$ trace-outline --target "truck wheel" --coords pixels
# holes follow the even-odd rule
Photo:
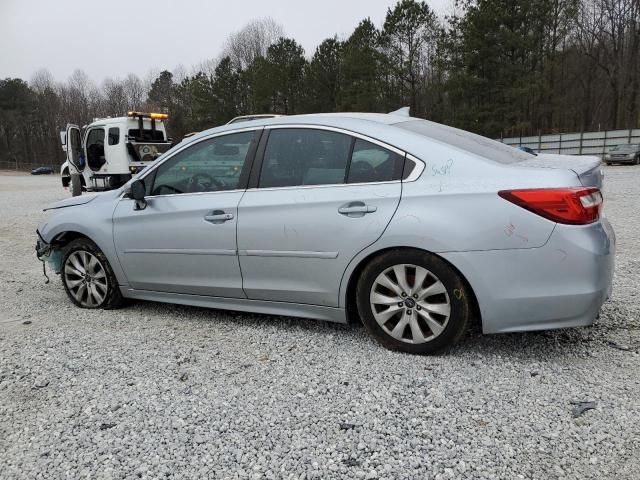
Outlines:
[[[81,195],[82,191],[82,185],[81,178],[80,174],[71,174],[71,186],[72,196],[77,196]]]

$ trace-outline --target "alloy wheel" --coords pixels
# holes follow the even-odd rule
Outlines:
[[[64,278],[69,292],[80,305],[92,308],[100,306],[105,300],[108,290],[107,275],[103,265],[92,253],[82,250],[78,250],[73,252],[68,256],[64,266]]]
[[[409,264],[399,264],[388,268],[378,275],[371,288],[370,295],[370,304],[375,320],[386,333],[397,340],[412,344],[419,344],[431,341],[440,335],[444,330],[449,320],[451,312],[451,303],[445,287],[438,277],[428,270],[420,266]]]

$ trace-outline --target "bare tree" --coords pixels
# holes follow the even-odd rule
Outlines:
[[[74,123],[81,125],[88,123],[95,115],[95,101],[91,97],[99,95],[99,91],[83,70],[76,69],[68,80],[66,84],[60,86],[59,93],[62,105],[62,115],[67,122]]]
[[[184,65],[180,64],[176,66],[172,72],[173,78],[176,83],[179,84],[185,79],[188,77],[187,70]]]
[[[126,91],[123,82],[109,78],[107,78],[103,83],[102,89],[103,107],[100,113],[107,116],[120,116],[124,115],[128,107],[128,100]]]
[[[610,127],[615,128],[634,119],[637,114],[637,100],[639,60],[640,36],[640,0],[586,0],[581,2],[578,20],[577,39],[582,52],[606,75],[610,92]]]
[[[138,76],[132,73],[130,73],[123,82],[123,86],[127,100],[127,110],[136,110],[141,109],[147,93],[142,82]]]
[[[246,25],[243,29],[230,35],[223,49],[223,57],[229,56],[233,64],[238,69],[246,69],[257,57],[265,57],[269,46],[285,35],[283,27],[270,17],[255,20]]]
[[[55,83],[54,79],[52,75],[48,69],[43,68],[38,70],[33,74],[29,83],[30,87],[38,94],[42,94],[48,89],[52,89],[55,87]]]
[[[209,79],[215,78],[215,73],[216,69],[220,62],[223,57],[218,58],[212,58],[204,60],[193,66],[191,70],[191,76],[194,76],[201,72],[205,74]]]

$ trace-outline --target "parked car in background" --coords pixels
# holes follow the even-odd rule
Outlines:
[[[34,175],[53,174],[54,172],[53,168],[49,167],[39,167],[37,168],[32,170],[30,174]]]
[[[614,163],[640,165],[640,144],[623,144],[621,145],[617,145],[609,149],[604,158],[606,164],[611,165]]]
[[[525,146],[518,146],[520,147],[516,147],[520,150],[535,156],[537,156],[537,153],[532,148]]]
[[[49,259],[72,302],[83,308],[113,308],[128,298],[347,322],[360,318],[372,336],[388,348],[414,353],[435,353],[459,339],[471,321],[479,321],[485,333],[510,332],[591,325],[611,291],[616,238],[602,211],[600,158],[584,156],[535,156],[478,135],[409,116],[349,113],[308,115],[265,119],[219,127],[191,136],[127,184],[114,191],[68,199],[49,206],[50,216],[38,228],[37,255]]]

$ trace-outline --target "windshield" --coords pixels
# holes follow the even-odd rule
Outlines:
[[[613,152],[634,152],[640,150],[640,145],[630,144],[625,144],[623,145],[618,145],[613,147],[608,151]]]
[[[428,138],[448,144],[466,151],[503,164],[511,164],[532,159],[534,155],[485,137],[462,130],[425,120],[413,120],[394,124],[394,126],[416,133]]]

